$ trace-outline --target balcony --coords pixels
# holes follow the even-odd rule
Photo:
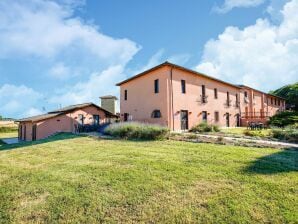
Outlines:
[[[203,97],[201,94],[199,98],[198,96],[197,102],[202,103],[200,104],[204,104],[208,102],[207,100],[208,96],[204,95]]]
[[[230,107],[231,105],[232,100],[226,100],[225,104],[223,104],[227,107]]]
[[[240,101],[236,101],[235,103],[235,107],[238,108],[240,107]]]
[[[241,118],[246,119],[255,119],[266,118],[270,117],[270,113],[268,112],[244,112],[242,113],[241,114]]]

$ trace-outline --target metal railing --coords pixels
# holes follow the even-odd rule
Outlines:
[[[244,112],[242,113],[241,114],[241,118],[250,119],[262,118],[266,118],[270,117],[270,113],[268,112]]]

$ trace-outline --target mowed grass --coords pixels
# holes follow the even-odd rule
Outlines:
[[[265,148],[250,148],[220,145],[191,143],[174,141],[143,141],[97,140],[87,137],[79,137],[64,134],[52,138],[46,141],[40,141],[33,144],[27,143],[19,147],[5,145],[0,147],[0,183],[0,223],[132,223],[136,222],[153,223],[297,223],[298,219],[298,172],[298,152],[293,150],[280,150]]]

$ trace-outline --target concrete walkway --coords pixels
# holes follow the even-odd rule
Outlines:
[[[4,143],[9,144],[15,144],[19,142],[18,138],[3,138],[1,139]]]
[[[232,141],[252,142],[256,143],[272,145],[277,145],[281,146],[290,147],[298,148],[298,144],[282,142],[278,141],[274,141],[266,140],[255,139],[239,137],[231,137],[225,136],[213,135],[199,134],[195,134],[198,136],[209,138],[214,138],[216,139],[220,137],[221,138]]]

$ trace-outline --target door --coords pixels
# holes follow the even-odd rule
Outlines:
[[[229,113],[226,113],[226,127],[230,127],[230,117]]]
[[[124,113],[124,120],[125,122],[129,120],[128,119],[129,114],[128,113]]]
[[[97,126],[98,124],[99,126],[100,116],[99,115],[93,115],[93,125]]]
[[[84,115],[83,114],[79,114],[78,117],[79,118],[78,121],[79,125],[84,125]]]
[[[24,131],[23,140],[26,141],[26,125],[24,125]]]
[[[240,127],[240,114],[236,114],[236,126],[239,127]]]
[[[203,111],[202,114],[202,121],[207,123],[207,111]]]
[[[35,123],[32,127],[32,141],[36,141],[36,136],[37,126]]]
[[[186,110],[181,110],[180,114],[181,124],[181,130],[187,130],[188,128],[188,111]]]
[[[22,140],[23,139],[22,134],[23,136],[23,128],[22,127],[24,126],[20,125],[19,128],[19,140]]]

